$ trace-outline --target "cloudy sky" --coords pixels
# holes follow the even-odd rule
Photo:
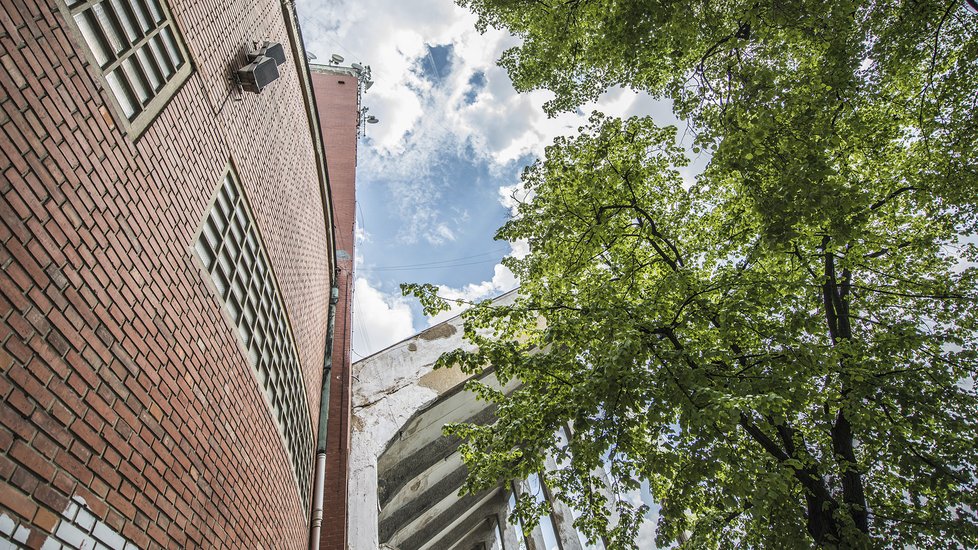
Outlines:
[[[297,4],[307,48],[322,61],[335,52],[345,57],[345,63],[359,62],[372,67],[375,84],[364,96],[363,103],[381,122],[369,126],[359,148],[357,232],[359,237],[354,306],[353,347],[355,360],[380,350],[425,328],[433,321],[423,316],[416,302],[402,298],[397,285],[402,282],[428,282],[444,286],[445,295],[476,299],[494,296],[518,285],[512,274],[498,262],[504,255],[525,253],[525,245],[493,241],[494,231],[507,219],[521,168],[539,156],[556,135],[574,133],[595,106],[606,113],[625,115],[667,111],[646,98],[624,90],[610,92],[596,105],[551,119],[541,110],[548,93],[516,94],[505,71],[495,65],[501,52],[518,41],[502,31],[476,32],[472,15],[449,0],[299,0]]]
[[[356,62],[371,66],[374,83],[362,102],[381,122],[369,126],[358,150],[357,270],[354,299],[353,360],[375,353],[441,320],[425,318],[416,302],[401,297],[398,286],[402,282],[428,282],[440,285],[444,295],[472,300],[495,296],[519,284],[499,261],[506,255],[527,253],[526,244],[493,241],[494,232],[510,215],[521,169],[539,156],[556,135],[575,133],[594,108],[613,115],[653,114],[660,123],[674,123],[668,108],[632,91],[612,90],[593,105],[550,119],[541,108],[549,93],[516,94],[505,71],[495,65],[503,50],[518,43],[515,38],[495,29],[480,35],[474,28],[475,17],[449,0],[297,0],[306,48],[324,62],[333,52],[344,56],[346,64]]]

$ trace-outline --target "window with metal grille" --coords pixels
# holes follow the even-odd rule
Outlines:
[[[309,507],[308,494],[313,451],[312,430],[300,367],[292,333],[270,265],[245,197],[233,174],[229,171],[213,199],[213,205],[202,226],[195,245],[198,256],[208,273],[241,342],[283,437],[293,465],[305,507]]]
[[[191,65],[164,0],[62,0],[62,6],[69,22],[73,23],[78,35],[87,47],[90,61],[98,67],[101,77],[111,92],[111,98],[129,134],[140,134],[191,72]]]

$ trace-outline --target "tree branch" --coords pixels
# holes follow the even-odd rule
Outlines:
[[[895,190],[871,205],[868,210],[872,211],[881,207],[891,200],[906,192],[915,191],[919,190],[919,188],[914,186],[905,186]]]

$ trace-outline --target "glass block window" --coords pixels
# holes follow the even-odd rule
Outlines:
[[[164,0],[61,0],[63,9],[90,53],[89,59],[99,70],[129,133],[138,133],[143,130],[190,73],[191,67]]]
[[[305,507],[309,506],[308,493],[313,455],[312,430],[301,372],[293,337],[271,267],[246,200],[233,174],[228,172],[213,199],[213,205],[202,226],[195,245],[197,254],[208,273],[241,342],[279,428],[292,461]]]

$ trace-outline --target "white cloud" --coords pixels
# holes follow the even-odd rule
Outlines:
[[[620,495],[622,499],[637,508],[643,505],[650,506],[647,511],[639,528],[635,541],[639,548],[644,548],[653,549],[657,548],[655,540],[660,508],[652,499],[651,495],[649,494],[647,482],[643,482],[641,489],[626,491]]]
[[[357,226],[355,229],[355,243],[358,245],[364,243],[372,242],[371,235],[364,228]]]
[[[516,183],[511,185],[506,185],[499,187],[498,191],[500,203],[509,210],[511,216],[516,217],[518,206],[532,198],[532,192],[524,188],[522,183]]]
[[[352,343],[355,360],[368,356],[410,336],[416,332],[412,320],[412,313],[406,299],[398,295],[387,295],[375,288],[364,278],[358,277],[354,283],[353,318],[354,322]]]
[[[357,223],[354,227],[355,252],[354,259],[354,263],[355,269],[358,269],[364,265],[364,258],[361,253],[360,244],[372,242],[372,235],[368,232]]]
[[[434,230],[434,234],[426,237],[431,244],[439,244],[448,241],[454,241],[456,237],[453,231],[444,223],[440,223]]]
[[[469,307],[467,303],[472,303],[497,296],[514,289],[518,286],[518,280],[510,269],[501,264],[495,264],[493,277],[489,280],[476,283],[471,283],[459,288],[455,288],[439,284],[438,295],[448,300],[462,300],[463,304],[454,304],[451,309],[428,318],[429,326],[432,326],[457,315]],[[528,245],[524,240],[516,243],[510,243],[511,250],[508,256],[524,257],[528,251]]]
[[[548,118],[541,107],[553,94],[540,90],[518,95],[504,69],[495,64],[501,53],[519,40],[493,28],[481,35],[474,29],[475,17],[470,12],[446,0],[408,0],[393,3],[379,0],[297,0],[307,50],[325,60],[334,52],[345,56],[345,64],[356,62],[371,65],[374,84],[363,97],[363,103],[381,122],[367,127],[367,137],[360,142],[358,165],[361,186],[383,181],[396,218],[387,225],[398,229],[394,235],[372,235],[377,239],[388,239],[406,244],[423,243],[434,246],[463,240],[466,215],[451,199],[451,188],[473,183],[441,181],[442,169],[459,161],[488,166],[489,174],[511,183],[520,160],[540,156],[557,135],[573,135],[586,121],[593,108],[618,117],[650,113],[663,122],[673,122],[668,105],[625,89],[612,89],[594,104],[583,106],[581,110]],[[353,339],[357,352],[369,353],[410,334],[410,310],[399,296],[385,295],[363,279],[358,279],[355,311],[361,327]],[[519,282],[507,268],[496,264],[491,280],[443,290],[451,296],[475,301],[513,289]],[[435,80],[426,77],[422,67],[434,64],[430,46],[451,45],[451,55]],[[520,185],[502,185],[499,191],[502,204],[515,214],[516,199],[527,199]],[[523,255],[529,251],[526,243],[513,243],[512,254]],[[369,240],[371,236],[364,233],[357,238]]]
[[[529,242],[526,240],[522,239],[510,243],[511,249],[511,253],[508,255],[514,257],[518,259],[521,259],[528,255],[530,251]]]
[[[334,51],[345,56],[347,63],[355,61],[371,65],[375,83],[362,101],[381,122],[368,128],[368,137],[360,146],[360,171],[391,185],[390,196],[402,220],[396,239],[407,244],[423,241],[436,245],[451,241],[445,229],[453,229],[452,220],[439,209],[446,201],[434,176],[445,159],[467,158],[473,162],[486,162],[496,176],[514,170],[514,162],[528,155],[539,156],[555,136],[574,133],[594,107],[619,116],[650,112],[668,114],[667,106],[631,91],[616,89],[607,93],[597,104],[584,106],[579,113],[565,113],[550,119],[543,113],[542,106],[553,94],[542,90],[518,95],[505,71],[495,64],[503,50],[518,43],[517,39],[493,28],[481,35],[474,28],[475,17],[469,11],[443,0],[415,0],[393,3],[376,0],[299,0],[298,5],[308,49],[324,60]],[[429,46],[452,45],[449,63],[436,81],[426,79],[419,68],[432,62]],[[474,91],[471,79],[482,74],[482,87]],[[462,186],[469,182],[450,182]]]

